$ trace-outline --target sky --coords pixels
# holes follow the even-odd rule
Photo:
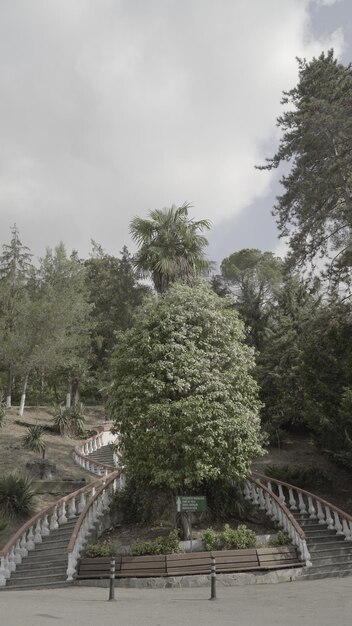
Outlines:
[[[63,240],[69,252],[75,248],[82,257],[88,257],[92,238],[109,253],[117,256],[124,245],[135,251],[128,231],[133,216],[147,217],[149,210],[191,203],[190,217],[211,220],[208,255],[215,262],[246,246],[286,253],[270,211],[280,190],[276,172],[257,171],[254,166],[275,153],[280,134],[274,122],[281,111],[281,92],[296,85],[298,76],[296,57],[311,58],[332,47],[343,64],[351,61],[352,2],[345,0],[0,0],[0,245],[10,242],[10,225],[17,223],[22,241],[38,257]]]

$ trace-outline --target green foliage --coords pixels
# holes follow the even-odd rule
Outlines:
[[[320,489],[328,486],[331,482],[331,478],[323,469],[315,467],[283,466],[267,465],[265,468],[265,474],[270,477],[280,481],[295,485],[303,489]]]
[[[270,540],[269,542],[269,546],[277,547],[282,546],[288,545],[292,543],[290,538],[287,535],[287,534],[280,530],[279,530],[277,534],[276,538]]]
[[[45,457],[46,443],[42,438],[44,429],[41,425],[37,424],[28,427],[27,432],[22,439],[22,443],[23,447],[35,452],[41,453],[44,460]]]
[[[15,474],[11,474],[0,477],[0,508],[1,514],[7,517],[25,517],[31,514],[32,508],[32,501],[34,494],[32,487],[32,482],[28,477]]]
[[[280,285],[282,280],[283,264],[280,258],[275,257],[272,252],[262,252],[257,249],[243,249],[225,258],[221,264],[221,273],[225,283],[233,294],[237,309],[248,327],[248,338],[250,343],[260,350],[262,343],[262,339],[270,310],[270,306],[275,302],[275,294]]]
[[[289,237],[291,263],[314,261],[320,257],[331,258],[328,274],[338,281],[342,279],[350,280],[351,252],[351,191],[352,154],[350,148],[352,141],[352,126],[351,122],[352,106],[352,65],[344,66],[336,61],[332,49],[327,54],[323,53],[309,62],[304,59],[298,59],[299,71],[299,83],[283,95],[282,103],[288,107],[276,121],[282,132],[278,152],[268,160],[264,169],[276,168],[282,163],[290,162],[290,172],[283,175],[281,181],[284,191],[274,209],[281,235]]]
[[[244,328],[236,313],[229,308],[227,301],[218,297],[206,286],[190,287],[183,285],[174,285],[165,294],[147,301],[136,314],[133,327],[124,333],[118,333],[112,364],[114,382],[111,388],[108,409],[120,434],[120,442],[127,473],[139,483],[163,486],[172,489],[184,489],[226,475],[230,479],[241,479],[248,473],[252,457],[261,454],[257,386],[250,372],[254,364],[252,350],[244,344]]]
[[[51,411],[54,418],[54,429],[62,435],[68,434],[77,437],[81,435],[86,435],[85,430],[86,417],[84,414],[84,408],[81,402],[76,407],[66,408],[61,405],[55,406]]]
[[[199,274],[209,268],[209,263],[204,256],[204,248],[207,244],[207,239],[198,232],[210,227],[209,220],[193,221],[188,216],[188,210],[191,206],[187,203],[177,208],[174,204],[170,209],[156,210],[150,211],[149,215],[150,219],[134,218],[131,223],[130,230],[133,240],[140,246],[135,258],[136,265],[143,273],[151,274],[157,293],[163,293],[174,281],[180,281],[192,285]]]
[[[236,530],[232,528],[227,524],[225,524],[223,530],[219,533],[210,528],[205,531],[202,538],[203,544],[207,551],[216,550],[256,548],[256,537],[255,532],[251,530],[245,525],[239,525]]]
[[[253,507],[252,503],[244,499],[243,492],[241,488],[232,481],[222,478],[215,481],[208,481],[198,488],[200,492],[205,494],[207,503],[207,519],[212,522],[226,522],[233,519],[242,520],[247,519],[249,515],[253,514]]]
[[[220,549],[220,542],[219,533],[217,533],[213,528],[209,528],[204,531],[204,532],[202,536],[202,542],[205,549],[207,551],[217,550]]]
[[[95,544],[89,544],[85,547],[84,552],[85,557],[90,558],[103,557],[107,557],[113,555],[113,547],[110,541],[102,541]]]
[[[0,520],[0,533],[4,531],[7,527],[8,525],[8,521],[4,520]]]
[[[177,530],[172,530],[168,536],[161,536],[152,541],[142,541],[138,540],[133,543],[130,550],[131,554],[137,556],[148,555],[171,554],[180,552],[179,543],[179,536]]]

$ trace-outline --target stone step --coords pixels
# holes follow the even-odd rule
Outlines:
[[[57,567],[67,567],[68,559],[68,555],[64,555],[59,558],[52,558],[45,560],[31,560],[27,558],[20,564],[17,565],[16,570],[11,576],[18,572],[37,570],[54,568]]]
[[[15,580],[24,577],[29,579],[34,576],[40,575],[44,575],[46,576],[56,574],[65,575],[67,568],[67,558],[65,563],[65,561],[58,565],[55,565],[52,563],[41,564],[34,568],[28,567],[23,567],[19,566],[16,571],[11,574],[11,580]]]
[[[315,534],[313,535],[306,536],[306,538],[308,545],[309,550],[311,545],[329,543],[333,543],[331,542],[338,543],[342,543],[345,541],[345,537],[340,535],[332,535],[328,534],[318,535]]]
[[[316,557],[314,555],[313,563],[313,567],[329,566],[333,566],[336,564],[345,564],[348,566],[352,565],[352,552],[351,554],[339,555],[334,556]]]
[[[42,562],[47,561],[51,562],[54,560],[63,559],[61,558],[67,557],[67,548],[59,550],[51,549],[47,551],[49,552],[43,551],[33,551],[29,552],[28,556],[23,558],[21,565],[29,562],[34,564],[38,562]]]
[[[16,583],[12,585],[7,585],[4,587],[0,587],[0,591],[15,591],[36,589],[49,588],[57,588],[68,587],[72,586],[73,582],[69,582],[65,581],[42,582],[33,584],[33,583],[29,581],[19,584],[16,580]]]
[[[66,573],[61,572],[58,574],[52,574],[46,573],[39,575],[40,574],[35,574],[31,576],[25,576],[14,578],[11,577],[5,584],[9,587],[17,585],[33,585],[54,582],[65,582],[66,578]]]
[[[307,567],[307,573],[304,572],[299,578],[298,580],[317,580],[327,578],[352,576],[352,570],[331,570],[328,572],[314,572],[308,573],[308,569],[312,569]]]
[[[332,543],[321,543],[309,546],[309,551],[313,558],[317,557],[342,555],[351,554],[352,556],[352,548],[351,544],[346,542],[342,543],[330,542]]]
[[[304,530],[307,540],[314,537],[333,537],[337,536],[335,531],[334,530],[322,529],[321,527],[318,529],[304,529]]]

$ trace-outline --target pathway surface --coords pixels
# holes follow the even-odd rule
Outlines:
[[[116,589],[116,601],[108,602],[108,589],[91,587],[73,587],[61,589],[21,591],[12,591],[0,594],[0,611],[6,626],[17,626],[22,623],[28,626],[50,626],[57,623],[73,626],[96,626],[102,624],[109,626],[120,624],[126,626],[311,626],[351,626],[352,605],[351,578],[263,585],[219,588],[217,601],[208,601],[209,590],[204,588],[161,590]]]

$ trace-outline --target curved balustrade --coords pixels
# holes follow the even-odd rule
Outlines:
[[[352,516],[343,511],[329,502],[307,491],[290,484],[254,472],[253,476],[262,483],[266,484],[270,491],[275,486],[277,490],[280,501],[284,504],[288,503],[288,505],[292,511],[298,511],[302,514],[308,514],[310,519],[316,519],[320,525],[326,525],[329,530],[335,530],[337,535],[343,535],[346,541],[352,541]]]
[[[307,546],[305,534],[303,530],[288,508],[286,506],[284,501],[272,491],[270,487],[263,484],[251,476],[245,483],[244,488],[245,499],[250,500],[262,510],[284,530],[298,550],[302,560],[308,567],[312,565],[309,552]]]
[[[17,566],[28,553],[30,551],[35,549],[36,544],[41,543],[43,537],[48,536],[52,530],[55,530],[80,513],[85,509],[87,500],[91,498],[104,479],[101,478],[68,495],[63,497],[37,514],[24,524],[11,538],[0,552],[1,565],[0,566],[0,587],[6,585],[6,580],[11,577],[11,573],[15,571]]]
[[[124,489],[124,478],[120,470],[116,470],[104,481],[102,486],[95,492],[80,514],[74,529],[67,549],[68,557],[67,580],[72,582],[77,570],[77,562],[80,556],[82,549],[86,543],[89,535],[91,531],[102,516],[109,509],[111,501],[116,491]]]
[[[89,458],[89,455],[103,447],[116,442],[117,436],[113,434],[110,430],[112,423],[108,422],[100,427],[100,431],[96,434],[76,446],[73,454],[74,462],[90,473],[102,476],[106,476],[109,474],[118,466],[121,456],[117,451],[113,450],[114,467],[93,459]]]

